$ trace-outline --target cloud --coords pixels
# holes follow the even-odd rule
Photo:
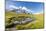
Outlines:
[[[12,5],[9,6],[10,10],[16,9],[20,9],[25,10],[29,12],[32,12],[31,9],[26,8],[28,7],[22,6],[24,7],[20,6],[19,7]]]
[[[19,9],[19,8],[13,5],[11,5],[8,7],[15,9]]]
[[[31,9],[29,9],[23,6],[22,9],[28,11],[28,13],[31,13],[32,12]]]
[[[32,12],[30,8],[29,10],[28,8],[23,6],[23,7],[20,8],[23,10],[29,11],[28,12],[28,13]]]
[[[25,7],[21,8],[27,10],[27,8]]]
[[[28,10],[26,11],[31,10],[23,6],[22,9],[24,10]]]
[[[36,12],[31,9],[26,8],[28,7],[22,6],[24,7],[20,6],[19,7],[12,5],[10,5],[9,8],[11,10],[16,9],[20,9],[28,11],[28,13],[39,14],[43,14],[43,10],[39,12]]]

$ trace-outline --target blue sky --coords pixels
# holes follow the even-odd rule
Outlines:
[[[27,10],[30,14],[30,12],[35,13],[43,13],[43,10],[44,6],[43,2],[26,2],[16,1],[10,0],[6,0],[6,9],[13,9],[17,8],[15,9],[21,8]]]

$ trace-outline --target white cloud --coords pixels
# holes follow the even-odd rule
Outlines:
[[[25,10],[30,12],[30,9],[27,8],[23,6],[24,7],[20,6],[19,7],[12,5],[9,6],[10,10],[16,9],[20,9]],[[32,11],[31,10],[31,12],[32,12]]]
[[[32,10],[25,7],[22,7],[22,9],[28,11],[28,13],[30,13],[34,11],[30,11]]]
[[[9,10],[18,9],[20,9],[28,11],[28,13],[33,13],[35,11],[32,11],[32,9],[28,9],[27,7],[23,6],[24,7],[20,6],[19,7],[12,5],[10,5],[9,8]],[[34,15],[35,14],[36,14],[35,12]],[[39,13],[37,13],[37,14],[38,14]]]
[[[24,7],[21,9],[28,10],[26,9],[28,8]]]
[[[19,8],[13,5],[11,5],[8,7],[15,9],[19,9]]]
[[[18,8],[22,8],[20,5]]]
[[[12,5],[11,4],[9,8],[11,9],[10,10],[16,9],[20,9],[28,11],[28,13],[39,14],[43,14],[43,10],[40,12],[32,13],[35,11],[31,11],[33,10],[27,8],[23,6],[24,7],[20,6],[19,7]]]
[[[22,9],[27,11],[31,11],[32,10],[25,7],[22,7]]]
[[[30,13],[31,12],[35,12],[31,10],[33,9],[29,9],[25,7],[21,8],[29,12]]]

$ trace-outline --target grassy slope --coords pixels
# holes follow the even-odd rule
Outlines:
[[[34,24],[34,28],[43,28],[44,26],[43,14],[37,14],[36,16],[35,14],[36,20],[37,21],[31,22]]]
[[[36,20],[27,24],[23,25],[18,25],[17,24],[16,29],[25,29],[32,28],[30,29],[42,28],[44,27],[44,23],[43,16],[42,14],[38,14],[33,16],[37,17],[36,18]],[[28,16],[26,15],[30,16],[32,15],[24,14],[17,14],[13,12],[7,12],[6,15],[6,19],[7,21],[9,17],[16,16],[14,17],[21,16]]]
[[[36,20],[32,22],[25,25],[19,25],[18,24],[17,29],[26,29],[24,28],[29,29],[27,28],[31,29],[29,28],[34,29],[40,29],[44,28],[44,25],[43,14],[42,14],[33,15],[36,17]],[[21,26],[21,27],[20,28],[20,26]]]

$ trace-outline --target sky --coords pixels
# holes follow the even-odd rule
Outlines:
[[[44,7],[44,3],[42,2],[30,2],[20,1],[10,0],[6,0],[6,9],[11,10],[15,9],[19,9],[20,8],[25,10],[29,12],[30,14],[32,12],[34,14],[38,14],[43,13],[44,8],[43,10]]]

